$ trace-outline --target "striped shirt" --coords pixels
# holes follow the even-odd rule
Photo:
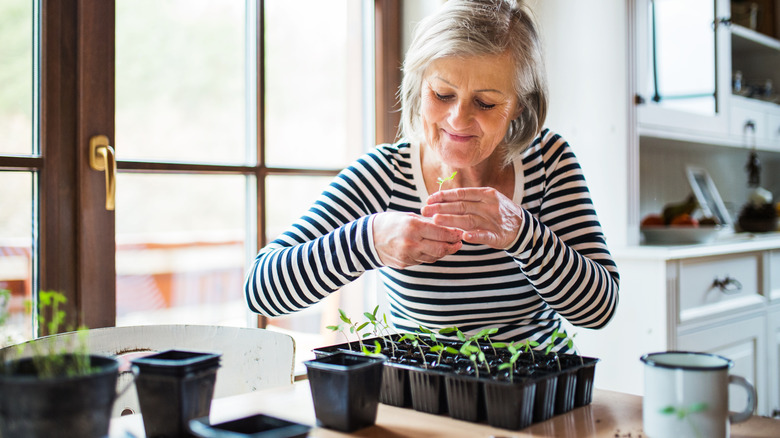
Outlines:
[[[561,330],[561,316],[578,327],[601,328],[613,317],[617,305],[619,277],[594,209],[581,168],[569,145],[557,134],[544,130],[514,164],[516,185],[513,201],[523,208],[523,225],[515,241],[505,251],[466,242],[460,250],[433,263],[398,269],[383,266],[374,247],[372,227],[374,214],[393,211],[419,214],[428,196],[422,176],[419,147],[408,143],[377,146],[340,173],[306,213],[278,238],[261,250],[247,276],[245,294],[250,309],[267,316],[276,316],[293,312],[314,304],[371,269],[379,269],[388,300],[392,323],[399,331],[414,331],[419,325],[435,331],[455,325],[468,335],[489,327],[499,329],[492,339],[520,341],[530,339],[545,345],[554,329]],[[563,339],[558,339],[554,350],[566,351]]]

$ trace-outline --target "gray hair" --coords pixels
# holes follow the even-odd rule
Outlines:
[[[522,154],[543,127],[547,112],[547,82],[542,55],[541,41],[532,13],[522,0],[449,0],[434,14],[426,18],[418,24],[415,30],[412,43],[406,55],[403,66],[404,75],[400,90],[401,110],[400,135],[408,141],[422,142],[424,135],[421,123],[421,95],[423,76],[431,62],[440,58],[456,56],[475,56],[501,54],[508,51],[515,63],[515,91],[522,111],[517,119],[512,120],[503,140],[506,150],[505,159],[508,164]]]

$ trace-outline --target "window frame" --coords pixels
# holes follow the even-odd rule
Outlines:
[[[114,212],[104,209],[103,175],[89,169],[88,154],[83,152],[92,135],[103,134],[114,139],[114,110],[115,2],[101,0],[40,0],[38,9],[40,48],[36,54],[40,72],[38,116],[40,153],[21,156],[0,154],[0,171],[31,171],[38,183],[37,203],[38,234],[34,247],[37,262],[33,267],[33,290],[58,290],[69,299],[64,307],[68,318],[65,325],[95,328],[116,325],[116,288],[115,243],[106,236],[115,236]],[[342,169],[281,168],[267,166],[265,160],[264,0],[254,0],[256,8],[257,85],[256,90],[256,165],[229,165],[128,161],[117,161],[118,172],[218,174],[237,174],[254,177],[257,198],[255,216],[256,242],[249,242],[260,248],[266,244],[266,179],[270,176],[334,176]],[[401,0],[374,0],[375,34],[375,67],[376,143],[393,142],[397,134],[399,115],[396,105],[396,96],[401,76]],[[260,315],[257,326],[265,327],[268,321]],[[47,334],[42,324],[37,328],[36,335]]]

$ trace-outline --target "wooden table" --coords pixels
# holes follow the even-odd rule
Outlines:
[[[519,431],[513,431],[495,428],[487,425],[456,420],[446,416],[428,414],[409,409],[380,404],[376,425],[350,434],[346,434],[322,428],[312,428],[310,437],[387,437],[391,438],[412,437],[470,438],[547,437],[629,437],[636,438],[645,436],[642,430],[642,399],[638,396],[596,389],[591,404],[554,417],[546,421],[537,423]],[[258,413],[263,413],[314,426],[315,419],[308,381],[302,381],[290,386],[238,395],[214,400],[212,404],[211,417],[213,424]],[[732,438],[780,438],[780,421],[764,417],[753,416],[749,421],[731,426]],[[141,415],[132,415],[115,419],[111,423],[110,438],[145,437]]]

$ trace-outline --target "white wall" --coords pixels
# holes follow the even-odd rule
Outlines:
[[[599,217],[608,239],[610,247],[623,246],[627,244],[628,200],[628,116],[629,103],[628,86],[627,8],[625,0],[531,0],[544,38],[550,91],[550,109],[546,126],[563,136],[572,146],[583,167]]]

